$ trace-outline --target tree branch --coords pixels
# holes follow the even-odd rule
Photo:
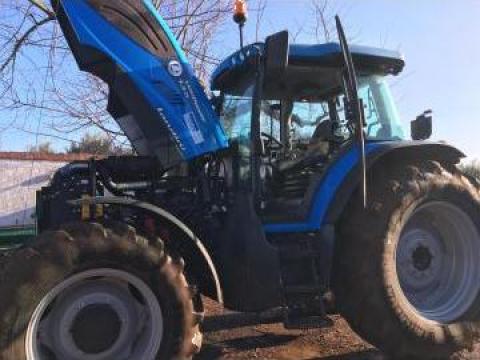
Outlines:
[[[49,17],[54,17],[55,15],[53,11],[49,9],[47,5],[41,0],[28,0],[30,4],[31,4],[40,10],[44,13]]]
[[[36,23],[29,28],[18,40],[16,40],[10,55],[7,58],[4,63],[0,65],[0,73],[2,73],[11,62],[15,60],[18,52],[32,34],[39,28],[53,19],[53,17],[47,17],[40,21],[41,22]]]

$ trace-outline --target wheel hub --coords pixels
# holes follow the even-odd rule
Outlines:
[[[433,257],[430,251],[427,247],[421,246],[420,246],[413,252],[412,256],[412,260],[414,265],[417,270],[421,271],[425,271],[430,268],[430,267],[432,263]]]
[[[419,315],[427,319],[438,323],[447,324],[457,321],[472,307],[480,291],[480,264],[477,259],[480,254],[480,234],[475,224],[467,213],[451,203],[439,201],[427,203],[412,211],[410,216],[404,227],[396,248],[396,270],[400,286],[407,301]]]
[[[402,235],[401,241],[397,250],[397,271],[402,282],[402,286],[410,292],[415,291],[420,291],[435,286],[438,282],[443,265],[445,261],[445,255],[441,238],[435,232],[430,229],[424,229],[415,227],[407,229]]]
[[[118,314],[111,306],[104,304],[94,304],[86,307],[78,313],[70,330],[71,335],[76,346],[79,350],[87,354],[99,354],[111,349],[119,337],[121,332],[122,324]]]

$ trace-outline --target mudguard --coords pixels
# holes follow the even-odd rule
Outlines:
[[[268,233],[300,233],[317,232],[328,225],[335,224],[341,215],[350,198],[359,185],[359,174],[360,154],[357,146],[346,149],[326,170],[324,174],[312,187],[305,202],[305,212],[300,221],[264,224],[264,230]],[[384,142],[371,142],[366,144],[367,164],[368,171],[373,171],[375,165],[380,163],[380,160],[397,162],[406,161],[430,160],[457,164],[465,155],[457,149],[447,144],[424,141],[386,141]]]
[[[381,172],[385,163],[393,164],[408,163],[413,163],[424,160],[436,161],[443,164],[457,165],[466,155],[461,151],[453,146],[443,142],[419,141],[400,141],[396,142],[386,142],[380,143],[375,149],[370,145],[367,161],[368,171]],[[349,173],[335,192],[335,196],[330,204],[323,220],[323,224],[335,224],[342,214],[351,197],[358,185],[358,179],[354,171]]]
[[[164,167],[169,167],[181,161],[191,159],[207,153],[217,151],[228,146],[228,140],[218,119],[204,91],[170,29],[149,0],[51,0],[58,20],[80,69],[91,73],[99,77],[107,83],[110,89],[108,109],[140,155],[153,155],[158,157]]]
[[[221,303],[223,303],[223,293],[218,272],[208,251],[198,237],[194,234],[190,228],[168,211],[149,203],[142,202],[136,199],[117,197],[101,197],[68,201],[69,205],[78,207],[86,204],[95,205],[103,205],[130,208],[137,210],[150,215],[177,229],[182,236],[175,239],[186,242],[182,249],[184,251],[180,254],[186,261],[187,265],[186,272],[189,273],[188,265],[193,266],[197,281],[199,280],[200,290],[203,294],[211,297]]]

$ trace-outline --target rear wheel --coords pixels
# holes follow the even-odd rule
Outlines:
[[[1,358],[7,360],[65,360],[190,359],[200,349],[202,337],[199,328],[200,315],[195,312],[191,292],[185,279],[181,262],[174,263],[170,257],[164,253],[161,242],[151,245],[143,238],[137,236],[132,228],[120,225],[107,230],[98,224],[81,224],[68,225],[61,231],[45,233],[31,247],[18,251],[10,260],[6,268],[6,276],[0,285],[0,303],[1,317],[0,332]]]
[[[395,168],[371,180],[369,207],[365,211],[358,202],[353,202],[340,224],[335,273],[335,290],[341,312],[351,324],[352,328],[368,341],[395,358],[404,359],[446,359],[459,350],[470,347],[477,336],[479,328],[480,260],[480,201],[477,190],[469,181],[454,170],[450,173],[436,163],[425,163],[415,167]]]

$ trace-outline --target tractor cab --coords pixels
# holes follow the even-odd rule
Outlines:
[[[278,57],[267,48],[276,48],[267,44],[255,44],[244,48],[226,59],[213,74],[212,89],[219,92],[222,100],[221,118],[232,145],[238,149],[240,160],[240,183],[249,186],[252,182],[257,189],[260,205],[266,218],[279,221],[292,220],[303,216],[309,209],[310,196],[315,190],[324,171],[338,156],[351,148],[355,141],[355,127],[348,119],[345,99],[344,61],[341,46],[335,43],[315,45],[288,45],[287,59],[280,70],[271,65],[268,56]],[[364,134],[366,143],[397,141],[404,140],[405,136],[388,84],[388,78],[400,74],[405,64],[401,55],[397,52],[361,46],[351,46],[352,57],[355,64],[358,84],[358,94],[364,109]],[[255,185],[255,154],[260,158],[258,181],[260,185]]]

